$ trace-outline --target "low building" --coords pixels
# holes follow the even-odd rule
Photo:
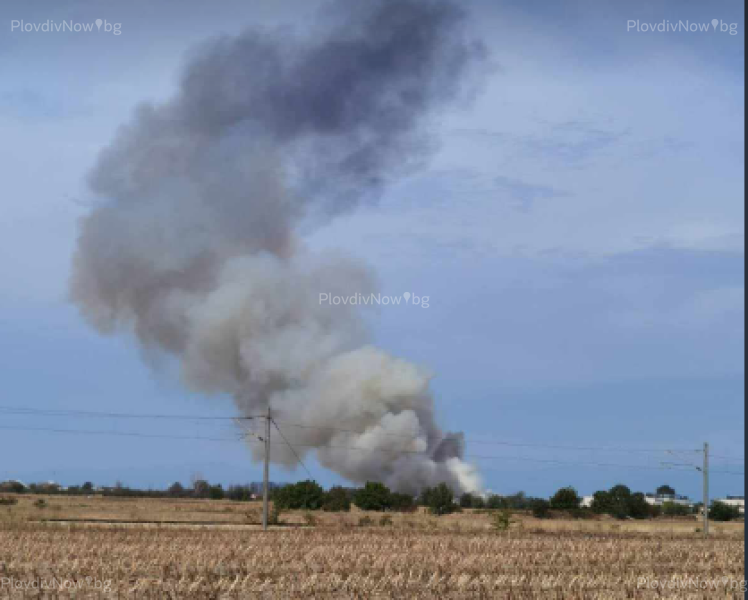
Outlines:
[[[648,504],[655,506],[662,506],[667,503],[677,504],[684,506],[691,507],[694,505],[687,496],[672,494],[646,494],[645,499]]]
[[[581,508],[590,508],[592,505],[592,501],[593,503],[594,496],[590,495],[587,495],[582,497],[580,504]]]
[[[729,495],[724,498],[719,499],[715,499],[716,502],[720,502],[730,506],[737,507],[739,510],[740,514],[744,514],[745,511],[744,506],[744,496],[733,496]]]

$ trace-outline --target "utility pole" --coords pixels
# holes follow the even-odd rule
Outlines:
[[[270,445],[271,413],[269,406],[265,420],[265,434],[264,438],[265,450],[264,465],[263,488],[263,510],[262,523],[263,531],[267,531],[268,527],[268,507],[269,485],[269,471]]]
[[[709,463],[708,459],[709,445],[705,441],[703,449],[703,466],[702,470],[703,480],[703,531],[705,539],[709,534],[709,520],[708,516],[709,498],[709,480],[708,475]]]

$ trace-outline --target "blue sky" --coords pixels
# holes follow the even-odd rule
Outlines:
[[[744,148],[744,33],[627,32],[628,20],[743,23],[743,3],[603,2],[473,2],[471,26],[490,46],[493,69],[473,99],[429,123],[437,146],[427,165],[390,185],[380,203],[339,218],[308,236],[311,249],[343,249],[375,267],[383,294],[411,293],[431,298],[429,309],[384,308],[366,318],[376,343],[431,370],[442,425],[466,432],[468,454],[503,458],[475,459],[490,490],[545,495],[569,483],[585,494],[621,482],[648,492],[665,481],[691,496],[699,495],[700,475],[694,471],[568,466],[533,461],[599,462],[646,468],[682,460],[665,453],[638,453],[634,449],[695,449],[708,440],[716,453],[715,470],[743,470],[723,457],[742,456],[744,440]],[[232,403],[226,398],[201,398],[183,391],[168,362],[155,369],[145,365],[131,339],[100,337],[85,326],[65,295],[77,221],[91,203],[84,179],[96,156],[139,101],[168,99],[189,46],[207,37],[255,26],[302,26],[316,3],[292,1],[227,2],[220,12],[199,2],[106,5],[83,0],[76,2],[3,3],[0,9],[0,167],[4,184],[0,238],[0,354],[4,382],[1,405],[141,413],[172,413],[232,416]],[[157,487],[198,474],[225,483],[259,480],[261,472],[241,443],[95,436],[0,430],[0,478],[114,481]],[[155,425],[98,419],[44,418],[2,414],[1,426],[156,432]],[[11,21],[92,21],[98,18],[121,23],[122,34],[11,32]],[[161,423],[167,434],[207,437],[232,434],[230,423]],[[715,472],[711,488],[715,495],[742,493],[742,477]],[[311,461],[311,473],[326,485],[339,480]],[[556,446],[625,448],[627,452],[551,449]],[[277,471],[276,480],[292,480],[306,473]]]

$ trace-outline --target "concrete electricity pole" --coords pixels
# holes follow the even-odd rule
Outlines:
[[[709,520],[708,516],[709,500],[709,481],[708,474],[709,464],[708,459],[709,445],[705,441],[703,449],[703,466],[702,470],[703,480],[703,530],[705,539],[709,534]]]
[[[268,525],[269,474],[270,442],[271,416],[270,406],[268,409],[265,421],[265,434],[264,438],[265,450],[264,465],[263,488],[263,508],[262,525],[263,531],[267,531]]]

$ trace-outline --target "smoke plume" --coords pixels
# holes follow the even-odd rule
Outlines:
[[[323,35],[294,39],[274,33],[250,32],[214,40],[198,48],[186,65],[176,97],[163,105],[141,105],[100,155],[88,182],[100,202],[82,221],[71,281],[71,294],[87,321],[101,332],[132,331],[146,353],[166,353],[178,358],[186,384],[200,392],[232,395],[242,415],[262,414],[269,405],[284,434],[301,455],[314,451],[322,464],[352,481],[378,480],[405,492],[444,481],[457,490],[477,490],[479,477],[462,459],[462,437],[444,434],[436,424],[428,372],[368,345],[357,309],[319,303],[320,292],[344,296],[375,291],[368,270],[341,254],[315,255],[305,250],[298,231],[376,198],[386,181],[420,162],[428,145],[422,134],[423,118],[459,93],[462,76],[481,54],[481,47],[463,38],[461,10],[446,2],[423,0],[378,0],[335,5],[334,19]],[[297,461],[288,447],[273,446],[272,460],[291,466]],[[250,444],[258,459],[262,450]]]

